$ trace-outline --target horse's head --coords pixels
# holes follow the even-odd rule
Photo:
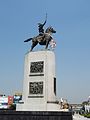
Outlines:
[[[47,28],[45,32],[46,33],[55,33],[57,32],[53,29],[54,28],[50,26],[50,27]]]

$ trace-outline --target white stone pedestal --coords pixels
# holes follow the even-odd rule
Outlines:
[[[48,50],[46,51],[42,51],[30,52],[25,55],[25,60],[24,73],[23,90],[23,97],[22,99],[23,103],[19,104],[17,104],[16,110],[19,111],[56,111],[60,109],[59,105],[56,102],[56,83],[55,66],[55,57],[54,52]]]

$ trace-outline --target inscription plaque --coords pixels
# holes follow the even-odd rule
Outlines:
[[[29,94],[43,94],[43,82],[30,82],[29,85]]]
[[[40,61],[36,62],[31,62],[30,69],[30,73],[42,73],[43,71],[44,65],[44,61]]]

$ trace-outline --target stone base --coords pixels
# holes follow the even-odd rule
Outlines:
[[[53,51],[46,50],[48,51],[42,51],[30,52],[25,55],[24,76],[23,85],[22,102],[21,100],[20,104],[17,104],[16,109],[16,111],[58,111],[60,110],[60,106],[61,105],[57,104],[56,95],[56,81],[55,64],[55,55]]]
[[[32,104],[17,104],[16,109],[16,111],[60,111],[60,106],[61,105],[52,103],[48,103],[46,104],[38,104],[40,105],[36,104],[38,105],[34,104],[36,105]]]
[[[73,120],[72,115],[72,113],[70,112],[58,112],[52,111],[54,112],[50,111],[0,111],[0,120]]]

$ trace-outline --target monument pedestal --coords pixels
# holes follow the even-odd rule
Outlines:
[[[60,109],[60,107],[56,100],[56,82],[55,65],[55,56],[53,51],[45,50],[47,51],[42,51],[30,52],[25,55],[25,60],[24,73],[23,90],[23,95],[22,99],[23,103],[19,104],[17,104],[16,110],[19,111],[59,111]]]
[[[29,120],[27,119],[34,120],[39,120],[37,119],[44,120],[72,120],[72,113],[70,112],[66,112],[60,111],[60,107],[56,100],[56,82],[55,65],[55,57],[54,52],[50,51],[46,50],[48,51],[44,51],[30,52],[25,55],[25,60],[24,73],[23,90],[23,95],[22,102],[21,104],[17,104],[16,109],[16,111],[8,113],[0,113],[0,116],[2,116],[2,120],[10,118],[14,119],[12,118],[23,120],[21,119]]]

